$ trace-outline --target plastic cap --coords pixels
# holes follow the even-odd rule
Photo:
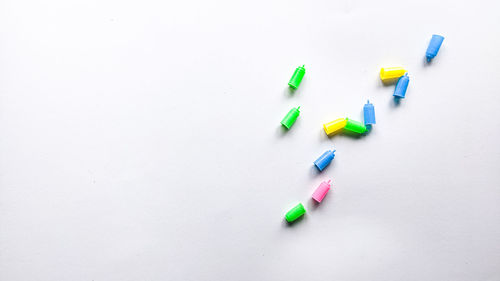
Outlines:
[[[376,124],[375,113],[373,104],[370,103],[368,99],[367,102],[364,106],[363,108],[364,116],[364,122],[365,126],[367,125],[371,125]]]
[[[426,51],[426,57],[428,62],[430,62],[437,54],[439,50],[444,39],[444,37],[440,35],[432,35],[431,41],[430,42]]]
[[[294,207],[287,212],[285,216],[285,218],[288,222],[292,222],[294,221],[306,213],[306,211],[302,203],[300,203]]]
[[[407,72],[404,76],[399,79],[396,85],[395,90],[393,96],[399,98],[405,98],[405,96],[409,82],[409,78]]]
[[[329,165],[332,160],[333,160],[335,156],[334,151],[335,153],[335,150],[331,151],[332,150],[329,150],[324,153],[315,161],[314,160],[314,164],[320,172],[321,171],[325,168],[325,167]]]
[[[398,78],[404,75],[407,71],[401,67],[390,67],[388,68],[381,68],[380,72],[380,76],[381,80],[389,80],[393,79]]]
[[[328,180],[328,182],[324,181],[320,184],[313,194],[312,197],[313,199],[319,203],[321,202],[326,195],[330,189],[330,184],[331,180]]]
[[[290,80],[288,84],[291,88],[296,89],[298,88],[305,74],[305,70],[304,65],[302,66],[297,67]]]
[[[343,128],[346,130],[360,134],[366,132],[366,126],[362,123],[358,121],[352,120],[348,118],[346,118],[347,122],[345,127]]]
[[[346,118],[341,118],[337,119],[328,123],[326,123],[323,125],[325,133],[328,135],[331,135],[338,132],[345,127],[346,121],[347,123]]]
[[[300,113],[299,108],[300,110],[300,106],[297,108],[292,108],[283,119],[282,118],[281,124],[288,129],[290,129],[295,122],[298,117]]]

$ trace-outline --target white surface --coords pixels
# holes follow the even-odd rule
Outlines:
[[[2,0],[0,10],[0,280],[122,280],[350,280],[500,280],[500,94],[499,90],[500,66],[499,1],[275,1],[131,1],[105,0],[66,1]],[[368,98],[375,104],[378,123],[371,134],[359,139],[340,135],[328,140],[322,130],[322,123],[344,115],[361,120],[361,108]],[[383,87],[377,76],[381,66],[405,65],[412,77],[406,100],[397,108],[392,103],[393,86]],[[424,51],[433,32],[446,36],[443,47],[431,66],[423,66]],[[309,197],[320,181],[333,177],[335,187],[318,208],[313,208]],[[282,222],[285,211],[301,200],[309,209],[306,218],[289,228]],[[338,150],[333,164],[323,174],[316,174],[311,162],[332,146]],[[306,64],[307,74],[298,92],[290,96],[285,86],[296,66]],[[283,135],[278,123],[288,110],[301,104],[302,114],[291,131]]]

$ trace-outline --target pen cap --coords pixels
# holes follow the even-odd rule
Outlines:
[[[363,108],[364,118],[364,122],[365,126],[367,125],[371,125],[376,124],[374,108],[373,103],[372,105],[369,101],[369,99],[366,104],[365,104]]]
[[[335,150],[331,151],[332,150],[329,150],[324,153],[315,161],[314,160],[314,164],[320,172],[321,171],[325,168],[325,167],[329,165],[332,160],[333,160],[335,156],[334,151],[335,153]]]
[[[302,66],[297,67],[290,80],[288,84],[291,88],[296,89],[298,88],[305,74],[305,70],[304,65]]]
[[[328,180],[328,182],[324,181],[320,184],[313,194],[312,197],[313,199],[319,203],[321,202],[326,195],[330,189],[330,184],[331,180]]]
[[[429,61],[433,59],[437,54],[441,46],[444,39],[444,37],[440,35],[432,35],[431,41],[429,43],[428,47],[426,51],[426,55],[427,61]]]
[[[399,98],[405,98],[405,96],[409,82],[409,78],[407,73],[399,79],[396,85],[395,90],[393,96]]]
[[[381,68],[380,72],[380,76],[381,80],[389,80],[401,77],[402,76],[406,73],[406,70],[401,67],[390,67],[388,68]]]
[[[281,124],[288,129],[290,129],[293,124],[294,124],[300,113],[299,108],[300,110],[300,106],[297,108],[292,108],[286,115],[283,119],[282,118]]]
[[[292,222],[294,221],[306,213],[306,211],[302,203],[300,203],[298,204],[287,212],[285,216],[285,218],[288,222]]]
[[[358,121],[352,120],[348,118],[346,118],[347,122],[345,127],[344,128],[344,129],[352,132],[361,134],[362,133],[366,132],[366,126],[362,123]]]
[[[337,119],[328,123],[325,123],[323,126],[324,130],[327,135],[333,135],[333,134],[341,131],[341,129],[345,127],[346,122],[347,122],[345,118],[340,118],[338,119]]]

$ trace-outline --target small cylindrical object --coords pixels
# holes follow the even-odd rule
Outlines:
[[[367,102],[364,106],[363,108],[364,116],[364,122],[365,126],[368,125],[372,125],[376,124],[376,122],[374,108],[373,104],[370,103],[368,99]]]
[[[306,213],[306,211],[302,203],[299,203],[291,209],[286,213],[285,218],[290,223],[294,221]]]
[[[366,126],[362,123],[358,121],[352,120],[348,118],[345,119],[347,120],[345,128],[344,129],[349,131],[361,134],[365,132],[366,132]]]
[[[346,118],[341,118],[337,119],[328,123],[323,124],[324,130],[327,135],[332,135],[340,131],[344,128],[347,121],[346,122]]]
[[[326,195],[330,189],[330,184],[331,180],[328,180],[328,182],[324,181],[320,184],[313,194],[312,197],[316,202],[321,203],[321,202]]]
[[[290,129],[295,122],[298,117],[300,113],[299,108],[300,110],[300,106],[297,108],[292,108],[286,115],[282,120],[281,123],[285,128]]]
[[[334,150],[329,150],[324,153],[316,160],[315,159],[314,164],[320,172],[321,171],[325,168],[325,167],[329,165],[332,160],[333,160],[335,156],[334,152],[336,151]]]
[[[291,88],[296,89],[298,88],[305,74],[305,70],[304,65],[302,66],[297,67],[290,80],[288,84]]]
[[[409,78],[407,73],[399,79],[396,85],[395,90],[393,96],[397,98],[405,98],[405,96],[409,82]]]
[[[440,35],[432,35],[431,41],[430,42],[426,51],[426,58],[429,63],[437,54],[441,46],[444,39],[444,37]]]
[[[393,79],[398,78],[404,75],[407,71],[401,67],[390,67],[388,68],[381,68],[380,72],[380,76],[381,80],[389,80]]]

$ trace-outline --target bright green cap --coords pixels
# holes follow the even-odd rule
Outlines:
[[[359,134],[363,133],[367,130],[365,125],[360,122],[346,118],[347,122],[344,128],[344,129],[352,132],[359,133]]]
[[[291,88],[296,89],[298,88],[305,74],[305,70],[304,65],[302,66],[297,67],[295,71],[288,84]]]
[[[285,217],[288,222],[292,222],[294,221],[306,213],[306,211],[302,203],[300,203],[294,207],[286,213]]]
[[[300,113],[299,108],[300,110],[300,106],[297,108],[292,108],[283,119],[282,118],[281,124],[288,129],[294,124]]]

